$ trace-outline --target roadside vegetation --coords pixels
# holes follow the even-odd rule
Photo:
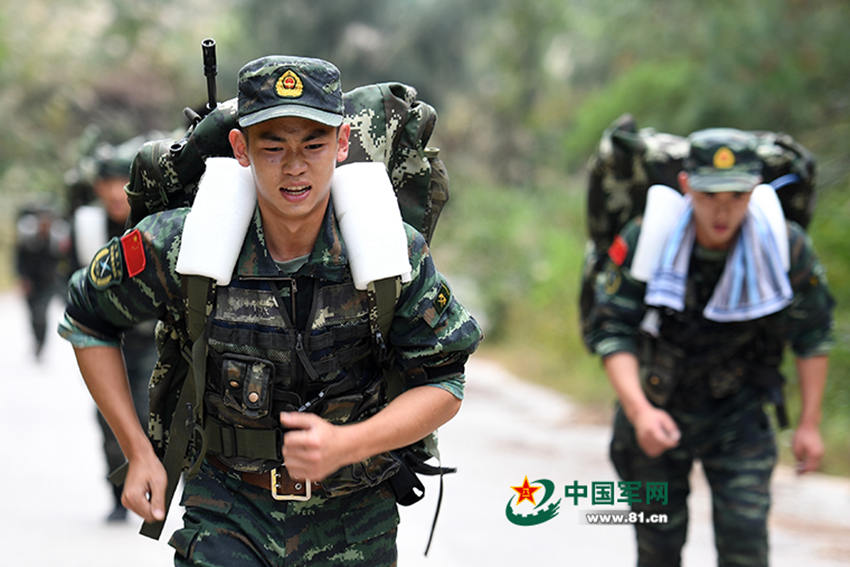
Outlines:
[[[450,171],[452,196],[435,237],[439,265],[466,289],[488,331],[483,350],[526,376],[586,402],[603,420],[614,398],[597,360],[586,352],[579,337],[578,292],[585,238],[584,217],[585,165],[606,126],[628,111],[640,126],[681,135],[713,125],[788,132],[817,156],[819,203],[809,232],[827,270],[837,302],[836,343],[824,407],[824,428],[829,444],[824,471],[850,475],[850,303],[847,225],[850,211],[850,92],[847,88],[850,8],[847,0],[730,2],[643,0],[596,0],[588,3],[557,0],[373,0],[358,2],[302,0],[187,0],[178,3],[119,0],[61,0],[22,3],[0,0],[0,108],[4,110],[6,132],[0,145],[0,288],[9,289],[14,283],[10,253],[16,207],[35,199],[66,207],[65,175],[94,138],[115,143],[145,132],[185,128],[183,107],[201,107],[206,100],[200,41],[213,36],[218,44],[218,100],[235,97],[235,75],[243,62],[274,52],[329,58],[341,68],[346,90],[371,82],[400,81],[413,85],[441,114],[434,139]],[[797,403],[795,383],[787,387],[792,416]],[[791,445],[788,432],[781,433],[782,446]],[[790,359],[786,375],[794,382]]]
[[[556,390],[586,405],[582,418],[608,423],[615,397],[597,357],[590,355],[582,344],[579,324],[578,297],[585,238],[584,215],[584,178],[578,175],[564,178],[561,184],[521,192],[515,187],[476,184],[460,178],[452,179],[452,195],[433,241],[439,269],[471,279],[475,285],[458,291],[464,298],[472,291],[472,302],[483,317],[487,334],[480,353],[499,361],[516,374]],[[846,219],[850,217],[850,185],[823,191],[809,233],[828,272],[829,283],[837,302],[835,333],[836,344],[830,360],[830,374],[823,406],[823,432],[827,448],[822,470],[834,474],[850,475],[850,454],[847,450],[847,432],[850,427],[850,266],[847,262]],[[785,390],[792,426],[799,414],[798,387],[791,353],[787,351],[783,371],[788,381]],[[780,457],[788,464],[794,463],[790,451],[791,429],[779,432]]]

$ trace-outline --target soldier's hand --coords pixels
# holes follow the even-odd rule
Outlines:
[[[121,500],[123,505],[140,516],[147,522],[160,521],[165,518],[165,494],[167,482],[167,477],[164,467],[151,449],[150,454],[130,460],[130,464],[125,481]]]
[[[797,460],[797,465],[796,469],[799,475],[819,469],[821,459],[824,453],[824,445],[818,428],[813,426],[801,426],[795,431],[792,442],[792,450]]]
[[[665,411],[652,406],[648,406],[633,417],[633,423],[638,444],[648,457],[657,457],[667,450],[676,446],[680,437],[680,432],[673,418]]]
[[[343,427],[334,425],[314,414],[291,412],[282,412],[280,418],[281,423],[288,431],[284,434],[283,455],[285,465],[291,477],[299,479],[307,479],[319,482],[345,464],[346,449],[342,434]]]

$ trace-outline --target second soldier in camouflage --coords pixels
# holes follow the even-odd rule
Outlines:
[[[826,379],[827,355],[832,343],[832,301],[822,268],[805,233],[797,224],[780,222],[776,241],[787,238],[789,263],[785,301],[763,314],[722,321],[712,310],[721,288],[726,270],[734,270],[736,247],[742,247],[744,222],[752,223],[749,198],[759,179],[753,136],[732,129],[710,129],[690,135],[690,153],[678,181],[693,203],[676,221],[693,239],[689,246],[684,236],[679,250],[691,255],[679,272],[656,271],[647,282],[636,278],[635,260],[640,234],[655,228],[639,219],[629,222],[610,247],[604,277],[600,278],[585,340],[601,358],[619,399],[610,451],[616,470],[624,481],[667,482],[669,502],[665,506],[636,504],[636,509],[667,514],[667,524],[636,524],[639,566],[675,567],[680,564],[680,554],[687,534],[689,477],[694,460],[700,460],[711,487],[718,564],[724,566],[766,566],[768,562],[767,516],[770,504],[769,482],[776,460],[776,446],[770,422],[762,406],[771,401],[782,411],[780,363],[784,346],[789,342],[796,356],[803,405],[792,447],[802,472],[816,469],[823,452],[819,429],[821,399]],[[769,242],[764,236],[748,250],[757,256]],[[736,272],[746,282],[749,267]],[[657,258],[670,246],[653,251]]]

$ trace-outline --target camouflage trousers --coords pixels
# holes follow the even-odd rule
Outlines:
[[[670,411],[682,434],[679,445],[655,458],[647,457],[637,444],[634,430],[620,407],[616,412],[609,456],[623,481],[666,482],[668,487],[668,504],[661,507],[658,503],[632,505],[635,511],[667,514],[667,524],[635,524],[639,567],[675,567],[680,565],[681,550],[685,542],[688,522],[687,497],[690,489],[689,476],[694,459],[700,460],[711,489],[715,540],[719,567],[768,566],[767,517],[770,505],[769,482],[776,460],[776,447],[773,432],[758,396],[745,390],[728,400],[707,402],[708,409],[698,412]]]
[[[396,537],[399,518],[394,495],[386,484],[333,498],[314,496],[307,502],[275,501],[268,491],[242,482],[235,474],[219,470],[204,462],[198,476],[186,482],[181,503],[185,507],[184,527],[174,533],[169,543],[175,550],[175,565],[212,567],[283,566],[366,566],[373,567],[396,566]]]
[[[30,315],[30,323],[33,335],[35,346],[34,350],[36,357],[40,356],[41,351],[45,342],[47,327],[47,314],[50,302],[53,296],[53,288],[46,285],[44,289],[37,289],[32,291],[26,296],[26,300]]]

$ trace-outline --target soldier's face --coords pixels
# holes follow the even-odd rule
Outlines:
[[[347,158],[350,127],[346,124],[336,128],[303,118],[293,117],[281,117],[256,124],[247,128],[245,133],[235,130],[231,131],[231,141],[235,156],[241,165],[252,167],[259,205],[264,214],[270,214],[284,222],[303,220],[323,215],[329,198],[331,180],[336,163]]]
[[[696,239],[699,244],[710,249],[724,250],[730,248],[746,216],[751,195],[751,192],[725,192],[711,193],[691,191],[696,229]]]
[[[126,194],[124,188],[129,180],[127,178],[115,177],[99,179],[94,183],[94,192],[104,207],[109,218],[113,221],[119,223],[124,223],[127,219],[130,213],[130,205]]]

